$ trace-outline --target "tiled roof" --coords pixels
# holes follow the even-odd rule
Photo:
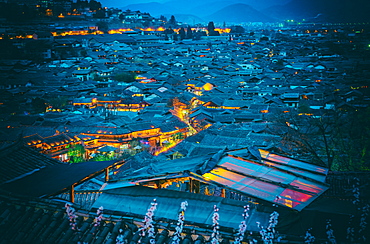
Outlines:
[[[0,198],[0,214],[2,218],[0,225],[1,234],[3,243],[82,243],[107,244],[117,243],[117,236],[121,235],[126,243],[137,243],[140,238],[138,230],[142,225],[146,210],[146,205],[150,203],[151,196],[141,197],[132,197],[132,193],[128,191],[129,203],[136,205],[136,210],[140,209],[139,213],[124,213],[125,209],[117,211],[113,208],[103,208],[102,220],[97,225],[95,220],[97,216],[97,212],[81,210],[77,204],[74,205],[76,220],[75,230],[73,229],[68,217],[65,206],[66,201],[40,200],[26,200]],[[182,238],[187,239],[184,243],[192,242],[192,240],[200,240],[196,243],[205,243],[212,233],[212,224],[213,204],[219,204],[221,216],[230,215],[233,221],[228,218],[221,219],[221,225],[219,231],[224,240],[234,239],[233,234],[242,219],[243,203],[226,201],[219,197],[211,197],[188,193],[195,197],[191,203],[192,209],[187,212],[210,224],[195,225],[191,221],[184,225]],[[180,206],[181,199],[175,202],[165,194],[161,197],[168,200],[159,202],[161,208],[155,212],[153,219],[155,227],[156,243],[160,244],[171,243],[177,220],[177,207]],[[252,225],[256,227],[255,219],[259,217],[264,225],[268,219],[268,214],[254,210],[250,210],[254,218],[248,218],[248,226]],[[160,217],[165,214],[167,218],[171,213],[174,218],[172,220]],[[149,243],[148,238],[143,238],[141,243]],[[107,194],[108,197],[119,197],[119,195]],[[260,239],[255,230],[254,232],[255,239]],[[201,210],[197,212],[198,206],[202,206]],[[233,227],[229,227],[223,223],[229,224]],[[211,198],[211,202],[204,200]],[[158,194],[155,190],[154,194]]]
[[[83,209],[87,210],[91,209],[92,206],[102,193],[101,191],[95,191],[90,190],[86,191],[75,191],[74,200],[74,204],[75,204]],[[63,193],[56,196],[52,199],[62,199],[66,201],[69,201],[70,199],[70,194],[68,193]]]
[[[72,139],[72,138],[67,135],[63,133],[59,134],[57,134],[52,136],[43,138],[44,142],[48,144],[55,143],[60,143],[62,144],[67,143],[73,140]]]
[[[113,166],[119,163],[118,161],[105,161],[93,162],[89,161],[89,162],[70,164],[49,165],[39,169],[20,178],[7,183],[1,184],[0,189],[1,189],[11,193],[24,196],[39,197],[51,196],[68,190],[73,185],[81,183],[104,172],[106,168]]]
[[[23,175],[46,166],[57,165],[63,164],[61,162],[50,158],[45,155],[23,145],[23,141],[18,141],[18,142],[0,150],[0,164],[1,168],[0,175],[0,184],[1,184],[7,181],[12,180]]]
[[[149,122],[144,122],[142,123],[138,123],[127,125],[127,128],[132,132],[146,130],[150,130],[156,127],[151,123]]]

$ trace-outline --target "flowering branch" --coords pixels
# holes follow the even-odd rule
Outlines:
[[[310,244],[315,242],[315,237],[309,232],[313,229],[311,228],[307,230],[306,233],[305,239],[305,243]]]
[[[278,214],[275,210],[274,212],[270,214],[269,224],[267,228],[265,229],[262,225],[261,227],[260,222],[257,222],[258,227],[261,229],[260,232],[262,239],[265,244],[272,244],[275,237],[275,228],[278,223],[278,219],[279,213]]]
[[[116,238],[116,244],[125,244],[124,235],[124,233],[122,229],[119,229],[119,233]]]
[[[244,234],[247,226],[246,221],[249,216],[248,212],[249,210],[249,205],[245,205],[247,206],[244,206],[244,213],[242,214],[243,218],[243,220],[239,226],[239,229],[237,237],[235,239],[234,244],[240,244],[244,238]]]
[[[370,208],[369,204],[367,204],[362,208],[362,212],[360,222],[360,228],[358,232],[360,237],[364,242],[366,241],[366,237],[365,237],[363,232],[365,231],[367,224],[366,220],[369,212],[369,208]]]
[[[100,225],[100,223],[103,217],[103,206],[101,206],[97,211],[97,215],[99,216],[95,217],[94,222],[95,224],[94,225],[95,227]]]
[[[219,210],[215,204],[214,206],[214,211],[212,219],[213,221],[213,232],[211,236],[211,244],[219,244],[219,233],[218,228],[219,230],[219,224],[218,222],[219,218],[219,214],[218,212]]]
[[[360,189],[359,191],[360,182],[359,178],[355,177],[354,178],[355,181],[353,185],[353,190],[352,190],[354,198],[356,199],[353,200],[353,204],[357,205],[358,203],[359,205],[360,199]]]
[[[347,231],[346,240],[347,238],[350,242],[354,242],[355,234],[355,228],[353,226],[353,220],[355,216],[353,215],[351,215],[349,220],[349,224],[348,222],[349,228],[348,226]]]
[[[336,239],[333,233],[331,222],[330,218],[329,220],[328,218],[326,226],[326,231],[328,239],[332,244],[336,244]]]
[[[72,230],[76,230],[77,228],[77,221],[76,223],[77,215],[75,213],[75,209],[73,208],[71,204],[66,203],[65,205],[67,216],[68,214],[68,217],[70,224]]]
[[[153,222],[153,218],[154,212],[156,209],[157,204],[156,199],[153,199],[153,201],[148,209],[145,218],[144,216],[144,220],[143,227],[140,229],[141,233],[141,237],[144,237],[146,231],[148,232],[148,236],[150,239],[150,243],[153,244],[155,243],[155,236]]]
[[[185,201],[181,203],[181,209],[179,213],[177,226],[176,227],[176,232],[174,233],[174,237],[172,241],[172,244],[179,244],[181,235],[183,228],[184,221],[185,217],[184,216],[186,209],[186,208],[188,205],[187,201]]]

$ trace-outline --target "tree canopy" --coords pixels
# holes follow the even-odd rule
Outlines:
[[[208,32],[213,32],[215,28],[214,23],[212,20],[210,23],[209,21],[207,28]]]
[[[212,20],[210,23],[209,21],[207,28],[209,37],[210,36],[218,36],[221,34],[217,31],[215,31],[215,28],[214,23]]]
[[[275,121],[283,130],[282,145],[289,150],[309,159],[319,165],[328,167],[330,170],[339,171],[366,171],[370,170],[370,141],[367,139],[370,138],[370,108],[359,111],[328,111],[322,114],[313,116],[312,114],[308,114],[309,109],[305,104],[300,108],[300,112],[305,112],[304,114],[300,113],[290,112],[277,117]]]
[[[182,26],[179,31],[180,39],[181,40],[185,39],[186,35],[186,34],[185,30]]]
[[[121,71],[119,72],[118,72],[113,75],[113,79],[120,82],[123,82],[127,83],[134,82],[136,77],[134,73],[125,71]]]
[[[177,22],[174,16],[175,15],[171,15],[170,19],[167,23],[169,24],[167,25],[173,26],[171,27],[177,26]]]
[[[107,22],[101,21],[100,21],[96,23],[96,25],[100,31],[103,31],[105,33],[109,30],[109,26]]]
[[[77,163],[85,161],[85,153],[86,151],[83,145],[80,144],[70,145],[67,154],[68,155],[70,159],[69,162],[72,163]]]
[[[193,32],[190,26],[188,26],[186,32],[186,39],[192,39],[193,37]]]
[[[65,107],[68,103],[68,97],[66,96],[57,96],[53,97],[48,100],[48,104],[54,108],[61,108]]]
[[[244,27],[237,25],[236,26],[232,26],[230,29],[232,30],[229,32],[234,33],[241,34],[245,33],[245,31]]]

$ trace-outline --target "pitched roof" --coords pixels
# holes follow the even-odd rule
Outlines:
[[[168,167],[168,162],[157,162],[141,169],[125,179],[123,179],[132,183],[147,182],[152,180],[176,178],[195,175],[203,181],[208,182],[224,187],[229,190],[265,201],[277,204],[300,211],[307,206],[329,188],[325,180],[328,170],[325,168],[313,165],[305,162],[271,153],[254,147],[247,148],[228,151],[221,150],[217,153],[210,155],[179,159],[171,161],[171,167]]]
[[[62,164],[60,161],[50,158],[45,155],[38,152],[30,148],[23,145],[23,141],[19,139],[19,141],[7,147],[0,149],[0,164],[1,168],[0,175],[0,184],[12,180],[16,179],[16,178],[47,166],[58,165]]]
[[[215,204],[219,209],[219,213],[221,217],[219,221],[220,226],[233,229],[239,225],[241,220],[241,215],[244,210],[244,202],[220,197],[177,191],[165,189],[154,189],[147,187],[135,186],[124,188],[107,190],[103,190],[103,193],[95,203],[93,208],[97,208],[103,206],[108,209],[128,215],[136,216],[146,212],[147,205],[155,198],[158,205],[155,214],[155,218],[160,219],[165,222],[175,222],[178,218],[178,212],[173,210],[180,208],[179,207],[183,201],[187,201],[188,205],[186,211],[186,222],[192,224],[204,226],[212,226],[212,221],[213,211]],[[258,227],[256,223],[256,218],[263,218],[267,219],[268,213],[257,212],[255,208],[249,212],[255,216],[247,220],[249,224],[248,231],[258,231]]]
[[[128,130],[130,130],[132,132],[138,131],[149,130],[156,128],[153,124],[153,123],[148,122],[144,122],[142,123],[136,123],[128,125],[127,126]]]
[[[0,186],[0,189],[23,196],[42,197],[57,194],[67,190],[73,185],[77,183],[81,183],[86,180],[104,172],[104,169],[118,163],[117,161],[105,161],[97,162],[89,162],[70,164],[66,164],[50,165],[39,169],[25,176],[6,183]]]

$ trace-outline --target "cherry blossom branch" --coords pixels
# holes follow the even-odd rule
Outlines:
[[[275,210],[274,212],[270,214],[269,224],[267,228],[265,229],[262,225],[261,227],[260,222],[257,222],[257,224],[260,229],[260,233],[262,237],[264,244],[272,244],[275,237],[275,228],[278,223],[278,219],[279,213],[278,214]]]
[[[179,244],[181,239],[181,235],[183,228],[185,216],[184,216],[186,209],[187,205],[188,207],[188,203],[189,202],[185,201],[181,203],[181,209],[179,213],[177,225],[175,229],[176,229],[176,233],[175,231],[173,239],[172,242],[172,244]]]
[[[311,228],[307,230],[306,233],[305,237],[305,241],[304,243],[310,244],[315,242],[315,238],[311,233],[310,231],[312,231],[312,228]]]
[[[327,220],[326,229],[327,237],[329,241],[333,244],[336,244],[336,239],[334,235],[334,231],[332,229],[331,220],[329,219]]]
[[[244,213],[242,214],[243,218],[240,225],[239,224],[239,229],[237,237],[235,239],[234,244],[240,244],[244,238],[244,236],[247,226],[246,221],[249,216],[248,212],[249,210],[249,205],[245,205],[247,206],[244,206]]]
[[[97,215],[99,216],[95,217],[94,222],[95,223],[94,226],[97,227],[95,226],[100,226],[101,221],[103,217],[103,206],[101,206],[97,211]]]
[[[213,232],[211,236],[211,244],[219,244],[219,224],[218,222],[219,218],[219,214],[218,212],[219,210],[215,204],[214,207],[214,211],[212,219],[213,221]]]
[[[77,220],[77,215],[75,214],[75,210],[72,206],[71,204],[67,203],[65,205],[67,216],[68,214],[68,217],[70,224],[72,230],[77,230],[77,223],[76,218]]]
[[[154,231],[153,220],[154,212],[156,209],[157,204],[156,199],[153,199],[153,202],[152,202],[150,207],[149,207],[145,216],[144,219],[143,227],[140,229],[141,233],[141,238],[145,236],[147,231],[150,242],[152,244],[156,243],[155,242],[155,235]]]

